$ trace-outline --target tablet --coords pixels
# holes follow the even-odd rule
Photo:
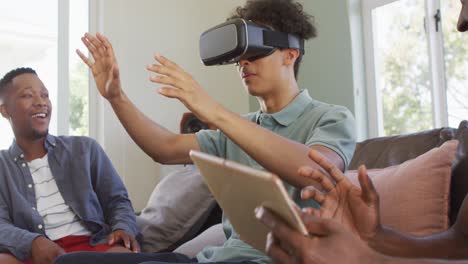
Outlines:
[[[305,235],[309,234],[308,233],[300,217],[293,206],[294,204],[283,185],[282,181],[275,175],[266,171],[260,170],[235,162],[197,151],[191,150],[190,157],[198,168],[204,180],[211,192],[237,232],[242,240],[260,251],[265,252],[266,240],[269,229],[255,218],[254,209],[259,206],[263,206],[271,210],[283,218],[283,220],[293,228]]]

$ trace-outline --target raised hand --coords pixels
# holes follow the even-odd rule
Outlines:
[[[108,39],[101,34],[97,33],[95,37],[87,32],[81,39],[84,44],[90,53],[94,61],[87,57],[79,50],[75,50],[79,56],[88,66],[91,70],[98,89],[102,96],[109,100],[119,97],[122,93],[121,84],[119,76],[119,68],[112,46]]]
[[[367,241],[376,235],[382,228],[380,221],[379,200],[379,196],[367,174],[367,169],[363,166],[359,167],[358,177],[361,188],[354,185],[349,181],[341,171],[317,151],[311,150],[309,153],[309,157],[320,166],[329,175],[333,178],[334,182],[322,171],[306,167],[301,167],[298,172],[302,176],[311,178],[319,182],[324,192],[311,186],[305,187],[302,191],[302,199],[313,199],[321,205],[321,209],[306,208],[305,210],[310,214],[328,219],[333,219],[340,223],[353,232],[357,234],[363,239]]]
[[[170,98],[175,98],[180,101],[201,120],[207,123],[214,124],[215,113],[217,113],[223,107],[212,99],[204,89],[194,80],[192,76],[183,70],[180,66],[163,56],[155,55],[155,59],[158,63],[152,65],[148,65],[147,69],[152,72],[157,73],[160,75],[150,77],[150,81],[164,85],[163,87],[159,88],[158,92],[163,95]]]

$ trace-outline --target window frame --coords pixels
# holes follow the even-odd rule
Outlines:
[[[428,43],[428,53],[430,77],[430,85],[432,101],[432,109],[433,123],[434,127],[448,126],[448,116],[445,72],[445,66],[442,25],[439,20],[439,32],[436,31],[436,20],[435,15],[437,11],[441,9],[439,0],[425,0],[425,25]],[[368,111],[368,137],[372,137],[384,136],[382,97],[376,84],[379,83],[378,68],[379,63],[376,61],[375,50],[376,36],[373,26],[373,10],[377,8],[400,0],[362,0],[362,8],[364,39],[364,50],[366,74],[367,97]]]
[[[57,99],[57,135],[69,135],[69,104],[70,86],[69,82],[70,78],[69,71],[69,37],[70,33],[69,26],[69,12],[70,0],[58,0],[58,36],[57,51],[58,65],[57,72],[58,70],[57,96],[60,100]]]
[[[70,124],[69,120],[70,116],[69,106],[70,98],[70,70],[69,56],[76,55],[69,52],[70,18],[70,0],[58,0],[59,14],[59,27],[58,32],[59,36],[58,45],[58,86],[57,97],[62,99],[57,101],[57,106],[59,110],[57,114],[57,131],[58,135],[69,135]],[[104,142],[104,136],[99,134],[99,131],[104,131],[101,127],[103,118],[103,112],[104,104],[97,91],[91,71],[88,70],[88,136],[96,139],[100,142]],[[103,1],[84,0],[88,2],[88,32],[101,32],[103,27],[102,13],[103,9]]]
[[[88,136],[93,138],[99,143],[103,146],[105,142],[104,137],[104,99],[100,95],[97,88],[91,71],[88,71],[88,105],[89,109],[88,113]],[[97,1],[89,0],[89,32],[103,32],[104,26],[104,1]]]

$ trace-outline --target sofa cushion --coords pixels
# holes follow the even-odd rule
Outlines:
[[[383,224],[401,232],[417,236],[424,236],[440,232],[446,230],[449,226],[449,221],[448,217],[449,209],[449,194],[452,163],[454,159],[458,144],[457,140],[452,140],[443,144],[441,147],[435,148],[421,155],[416,158],[405,162],[399,165],[381,169],[372,169],[368,170],[368,174],[373,181],[380,196],[381,220]],[[357,177],[357,171],[348,171],[346,175],[349,177],[354,184],[359,185]]]
[[[137,223],[140,231],[144,237],[142,245],[142,251],[147,252],[155,252],[172,250],[184,242],[196,235],[201,227],[206,221],[212,209],[216,206],[216,202],[204,182],[199,172],[194,165],[186,165],[186,166],[167,175],[160,181],[152,193],[146,206],[137,218]]]

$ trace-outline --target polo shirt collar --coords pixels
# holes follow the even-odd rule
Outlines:
[[[261,115],[270,115],[275,121],[283,126],[288,126],[300,116],[304,111],[307,104],[313,101],[309,94],[307,89],[303,89],[287,106],[280,111],[272,114],[267,114],[262,112],[261,110],[257,111],[255,118],[257,124],[259,123],[259,119]]]

